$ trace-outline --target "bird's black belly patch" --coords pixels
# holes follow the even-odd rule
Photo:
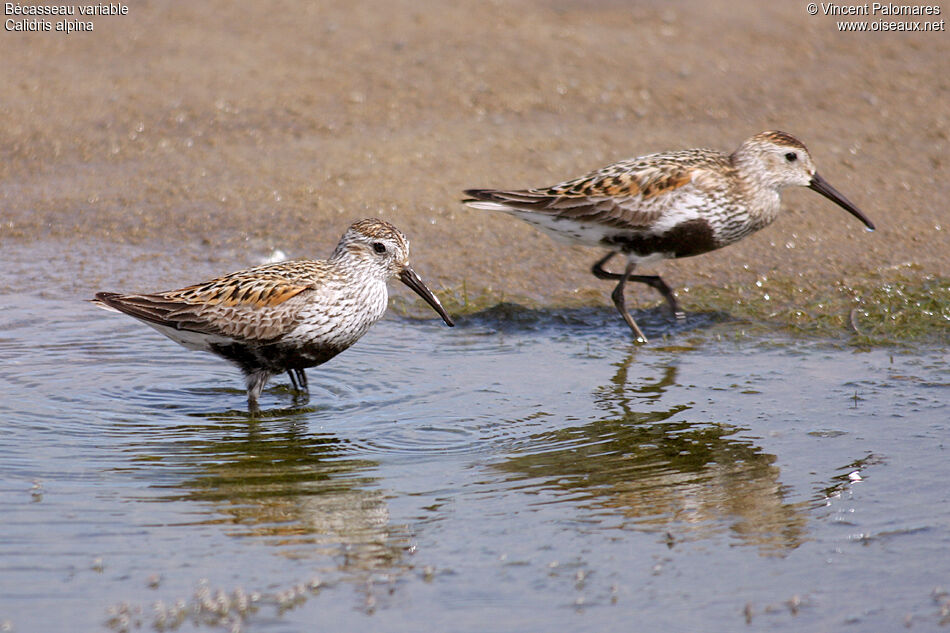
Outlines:
[[[283,346],[278,343],[259,345],[248,345],[235,342],[235,343],[211,345],[211,350],[216,354],[234,363],[247,374],[262,370],[266,370],[275,373],[281,373],[289,369],[302,369],[319,365],[331,359],[345,349],[325,345]]]
[[[707,220],[696,218],[676,225],[664,233],[660,234],[638,233],[612,235],[601,240],[605,246],[617,249],[624,253],[632,253],[643,257],[656,253],[671,253],[675,258],[694,256],[714,250],[719,246],[712,229]]]
[[[212,352],[236,364],[246,375],[266,368],[266,364],[262,362],[257,352],[256,348],[238,343],[230,343],[228,344],[211,344],[210,348]]]

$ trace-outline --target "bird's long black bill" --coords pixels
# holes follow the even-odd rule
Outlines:
[[[816,172],[813,176],[809,185],[809,188],[819,193],[843,208],[863,222],[869,230],[875,230],[874,224],[852,203],[832,186]]]
[[[437,298],[422,281],[418,275],[410,268],[405,268],[399,275],[400,280],[425,300],[441,317],[448,326],[453,327],[454,323],[445,310]]]

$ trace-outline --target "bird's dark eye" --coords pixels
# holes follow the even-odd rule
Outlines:
[[[788,162],[792,162],[797,161],[798,157],[797,153],[793,152],[785,153],[785,157]]]
[[[373,250],[378,254],[383,254],[387,251],[386,247],[383,243],[379,242],[373,242],[372,245]]]

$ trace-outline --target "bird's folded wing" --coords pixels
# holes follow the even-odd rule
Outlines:
[[[142,320],[178,329],[244,340],[266,341],[279,338],[295,325],[300,307],[313,289],[309,284],[289,280],[281,276],[248,275],[234,274],[208,282],[172,291],[150,294],[137,294],[97,293],[96,302]]]
[[[678,203],[680,196],[692,181],[696,168],[684,167],[679,169],[662,168],[644,168],[628,171],[607,169],[548,188],[511,191],[489,190],[467,190],[466,193],[476,200],[465,201],[478,209],[482,201],[489,203],[480,208],[495,208],[489,204],[552,215],[561,218],[590,222],[622,229],[648,228]]]

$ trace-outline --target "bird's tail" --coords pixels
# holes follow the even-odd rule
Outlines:
[[[115,297],[119,296],[118,293],[102,292],[97,292],[95,299],[89,299],[88,301],[97,307],[105,310],[120,313],[122,312],[111,304],[111,300]]]

